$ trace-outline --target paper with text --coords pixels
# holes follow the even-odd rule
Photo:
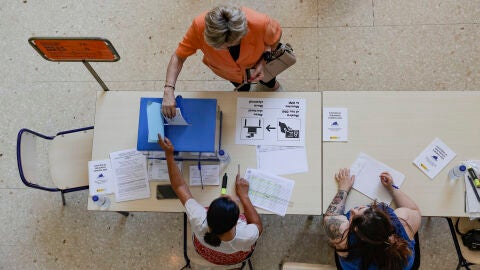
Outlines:
[[[360,153],[350,168],[350,174],[355,176],[355,181],[353,187],[355,189],[372,199],[389,204],[392,202],[392,197],[387,190],[382,184],[379,177],[382,172],[389,172],[393,179],[395,185],[400,187],[404,181],[405,177],[404,175],[385,164],[378,161],[364,153]],[[349,205],[345,207],[346,211],[358,205]]]
[[[304,99],[270,98],[237,98],[236,131],[236,144],[263,145],[305,146],[305,131],[306,103]]]
[[[113,173],[112,175],[111,163],[109,159],[105,160],[97,160],[88,162],[89,179],[89,189],[90,195],[110,194],[114,193],[114,185],[115,181]]]
[[[435,138],[420,154],[413,162],[417,167],[429,177],[433,180],[434,177],[455,157],[456,153],[451,150],[445,143],[438,138]]]
[[[254,206],[270,211],[280,216],[284,216],[289,205],[294,185],[294,181],[259,170],[248,168],[244,177],[249,183],[249,198]]]
[[[167,164],[166,160],[156,159],[149,159],[147,160],[148,166],[148,173],[149,181],[169,181],[169,177]],[[180,161],[175,161],[181,172],[182,168],[182,162]]]
[[[348,112],[347,108],[323,108],[323,129],[322,131],[323,135],[323,141],[348,141]]]
[[[203,185],[219,185],[220,183],[220,178],[219,174],[220,169],[219,165],[201,165],[201,177],[200,175],[200,171],[197,166],[190,166],[189,177],[190,175],[190,185],[193,186],[200,186],[203,181]]]
[[[256,149],[257,159],[257,169],[271,173],[275,175],[281,175],[308,172],[308,163],[306,151],[305,147],[287,146],[274,146],[258,145]]]
[[[140,199],[150,198],[150,188],[147,174],[146,157],[140,152],[135,149],[126,150],[110,153],[111,164],[116,179],[115,192],[115,197],[117,202]]]

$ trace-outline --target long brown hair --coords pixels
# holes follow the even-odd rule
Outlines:
[[[367,269],[370,265],[374,264],[380,269],[402,269],[408,264],[408,258],[412,253],[407,241],[395,233],[395,228],[389,215],[385,211],[386,206],[383,204],[378,205],[375,201],[371,207],[365,210],[362,215],[357,215],[352,218],[346,237],[351,235],[355,235],[356,240],[349,244],[346,249],[338,250],[340,252],[348,252],[347,261],[352,259],[361,258],[360,269]]]

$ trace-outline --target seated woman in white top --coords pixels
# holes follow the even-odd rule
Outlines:
[[[213,263],[225,265],[240,262],[247,257],[253,250],[255,243],[262,231],[262,223],[260,217],[248,197],[249,183],[238,175],[236,177],[236,192],[239,199],[243,206],[244,212],[244,216],[240,218],[240,211],[236,202],[228,195],[222,196],[214,200],[209,206],[208,210],[199,204],[193,197],[188,186],[184,180],[181,173],[174,160],[174,147],[168,138],[163,138],[159,135],[159,144],[165,152],[170,181],[173,189],[183,205],[185,206],[187,215],[194,235],[194,244],[197,251],[201,256]]]

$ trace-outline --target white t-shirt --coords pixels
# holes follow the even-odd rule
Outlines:
[[[254,224],[247,224],[244,220],[239,219],[236,226],[236,235],[231,241],[222,241],[219,247],[215,247],[208,244],[203,239],[206,232],[208,232],[207,215],[207,210],[194,199],[192,198],[185,203],[186,212],[193,232],[201,243],[207,247],[213,250],[227,254],[231,254],[240,251],[250,251],[253,244],[255,243],[259,236],[259,232],[258,227]]]

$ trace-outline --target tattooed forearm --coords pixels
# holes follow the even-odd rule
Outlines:
[[[342,237],[342,232],[340,231],[340,227],[343,222],[345,222],[346,221],[333,217],[329,217],[325,219],[325,230],[328,238],[332,240],[339,239],[343,238]]]
[[[345,207],[346,197],[347,199],[348,192],[344,190],[339,190],[330,204],[325,214],[327,216],[343,215]]]

